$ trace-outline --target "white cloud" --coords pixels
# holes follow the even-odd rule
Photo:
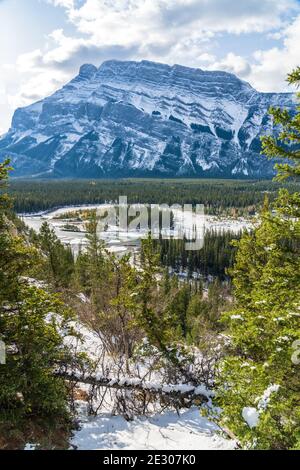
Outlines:
[[[73,36],[67,35],[63,29],[57,29],[50,34],[40,48],[22,55],[18,59],[16,67],[20,82],[17,93],[9,92],[8,99],[11,107],[24,105],[50,94],[72,77],[83,63],[91,62],[97,65],[107,59],[146,59],[212,69],[220,69],[229,71],[249,80],[260,89],[270,89],[271,84],[275,82],[275,88],[282,86],[284,75],[297,63],[297,40],[300,41],[300,17],[284,29],[288,15],[297,7],[297,0],[251,0],[235,2],[231,0],[43,0],[65,10],[66,18],[72,25],[76,32]],[[238,54],[231,52],[222,59],[215,57],[214,46],[225,33],[238,34],[263,32],[267,35],[274,34],[283,38],[284,47],[267,51],[257,51],[250,61]]]
[[[51,3],[55,6],[59,6],[63,7],[67,9],[71,9],[74,8],[74,0],[45,0],[48,2],[46,3]]]
[[[67,75],[63,73],[56,72],[55,75],[49,75],[48,71],[44,71],[34,76],[30,77],[21,84],[17,94],[7,94],[7,98],[8,102],[12,109],[16,109],[16,108],[21,106],[25,106],[29,103],[37,101],[41,98],[43,98],[52,93],[64,83],[67,79]]]
[[[246,59],[240,56],[230,52],[220,61],[213,61],[207,66],[211,70],[223,70],[237,75],[242,78],[248,77],[251,72],[251,66]]]
[[[197,27],[201,30],[217,31],[236,33],[259,31],[267,31],[281,25],[283,13],[292,8],[296,7],[297,2],[293,0],[251,0],[236,2],[229,0],[86,0],[80,7],[76,7],[76,2],[71,2],[64,0],[59,0],[60,5],[65,3],[70,20],[75,23],[80,31],[94,35],[103,41],[110,41],[112,37],[127,41],[134,40],[139,36],[141,31],[146,31],[152,35],[159,31],[159,36],[169,35],[172,30],[183,30],[188,26]],[[166,32],[162,28],[167,28]]]
[[[252,55],[248,60],[238,55],[231,53],[227,54],[227,56],[220,60],[215,60],[211,57],[207,67],[211,70],[219,69],[234,73],[242,78],[247,79],[257,90],[265,92],[272,92],[293,91],[286,81],[287,74],[300,65],[300,60],[298,44],[300,44],[300,14],[294,18],[290,24],[273,35],[277,39],[282,39],[282,46],[264,50],[255,50]]]
[[[54,31],[49,38],[56,44],[51,49],[36,56],[36,67],[55,67],[72,70],[83,62],[92,61],[99,64],[104,58],[145,58],[197,66],[202,64],[201,56],[205,53],[210,53],[215,35],[222,33],[242,33],[270,31],[281,26],[283,13],[296,7],[296,0],[247,0],[247,2],[234,2],[230,0],[46,0],[56,6],[64,7],[69,21],[76,27],[80,36],[67,37],[62,30]],[[225,62],[231,61],[230,56]]]
[[[260,91],[282,91],[284,88],[290,91],[285,80],[287,75],[291,70],[300,65],[300,56],[299,52],[300,36],[300,16],[299,14],[285,30],[281,32],[283,39],[283,47],[277,47],[267,50],[257,50],[254,54],[254,63],[251,68],[251,72],[248,78]]]
[[[208,61],[207,68],[211,70],[224,70],[235,74],[251,83],[257,90],[265,92],[271,92],[294,91],[286,82],[287,74],[300,65],[300,58],[298,44],[300,44],[300,15],[297,15],[292,21],[279,31],[273,34],[274,39],[281,39],[282,43],[281,47],[274,47],[270,49],[262,50],[254,50],[252,56],[247,59],[234,53],[230,53],[220,60],[216,60],[213,56],[209,56]]]
[[[298,44],[300,44],[300,14],[293,18],[290,23],[285,23],[283,27],[271,35],[273,39],[282,40],[282,46],[263,50],[254,50],[251,57],[247,58],[229,52],[224,58],[217,60],[211,55],[207,56],[208,61],[207,68],[211,70],[224,70],[235,74],[251,83],[257,90],[265,92],[271,92],[294,91],[286,82],[287,74],[300,65],[300,57]]]

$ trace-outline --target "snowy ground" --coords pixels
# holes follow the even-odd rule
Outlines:
[[[155,415],[151,418],[139,417],[130,422],[119,416],[112,416],[109,397],[96,418],[86,415],[87,403],[83,401],[77,401],[80,428],[74,435],[71,441],[72,446],[81,450],[113,449],[134,450],[178,450],[231,449],[235,448],[235,442],[220,436],[217,426],[205,418],[200,416],[200,409],[195,407],[189,410],[182,410],[179,416],[174,410]],[[77,346],[78,350],[87,352],[91,358],[96,358],[100,353],[102,345],[98,336],[80,323],[74,323],[74,327],[82,336],[81,344]],[[86,386],[82,386],[83,391]],[[141,369],[145,366],[140,365]]]
[[[195,408],[186,411],[182,411],[179,417],[176,412],[169,412],[146,419],[142,418],[129,422],[121,417],[113,417],[109,414],[103,415],[93,418],[87,419],[81,423],[81,429],[76,432],[71,442],[73,446],[80,450],[156,450],[232,450],[235,446],[234,441],[223,438],[217,432],[217,427],[207,419],[200,416],[199,409]]]

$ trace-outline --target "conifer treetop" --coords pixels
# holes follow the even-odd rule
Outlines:
[[[273,117],[275,125],[280,127],[281,131],[278,137],[270,136],[264,136],[262,139],[262,153],[271,158],[276,158],[283,159],[284,163],[277,163],[275,166],[277,173],[275,180],[281,181],[290,177],[295,177],[298,179],[300,176],[300,92],[296,94],[298,102],[296,115],[292,115],[287,109],[271,108],[270,113]],[[288,83],[299,88],[300,84],[300,66],[288,75],[287,80]]]

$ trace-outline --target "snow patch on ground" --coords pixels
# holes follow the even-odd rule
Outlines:
[[[224,438],[217,433],[218,428],[206,418],[201,417],[199,409],[194,408],[187,411],[182,411],[179,416],[176,412],[169,412],[149,418],[140,418],[128,423],[124,418],[118,416],[102,415],[95,418],[91,418],[81,423],[82,426],[80,430],[76,432],[72,440],[71,444],[81,450],[117,449],[130,450],[205,450],[213,449],[216,450],[231,450],[235,448],[235,442]]]

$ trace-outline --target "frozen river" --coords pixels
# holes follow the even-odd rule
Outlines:
[[[113,205],[104,204],[100,205],[91,205],[69,206],[43,213],[19,215],[28,227],[38,232],[42,225],[46,221],[53,228],[58,238],[65,244],[70,246],[76,255],[80,247],[84,248],[86,241],[86,236],[84,223],[80,222],[76,222],[66,219],[59,219],[62,215],[79,210],[88,210],[95,209],[103,211],[113,208]],[[206,230],[227,231],[232,231],[236,233],[244,229],[249,230],[252,226],[251,221],[242,218],[236,219],[223,218],[212,216],[197,214],[193,215],[189,212],[183,212],[177,209],[172,210],[174,217],[173,226],[173,230],[164,230],[164,236],[169,236],[184,232],[188,239],[192,237],[193,228],[197,225],[197,232],[200,233]],[[139,250],[140,240],[148,233],[148,229],[135,229],[121,230],[118,226],[109,224],[105,230],[99,232],[100,238],[104,240],[109,251],[122,254],[129,251],[134,252]],[[67,231],[63,228],[67,223],[75,226],[74,231]],[[131,206],[138,211],[138,206]]]

